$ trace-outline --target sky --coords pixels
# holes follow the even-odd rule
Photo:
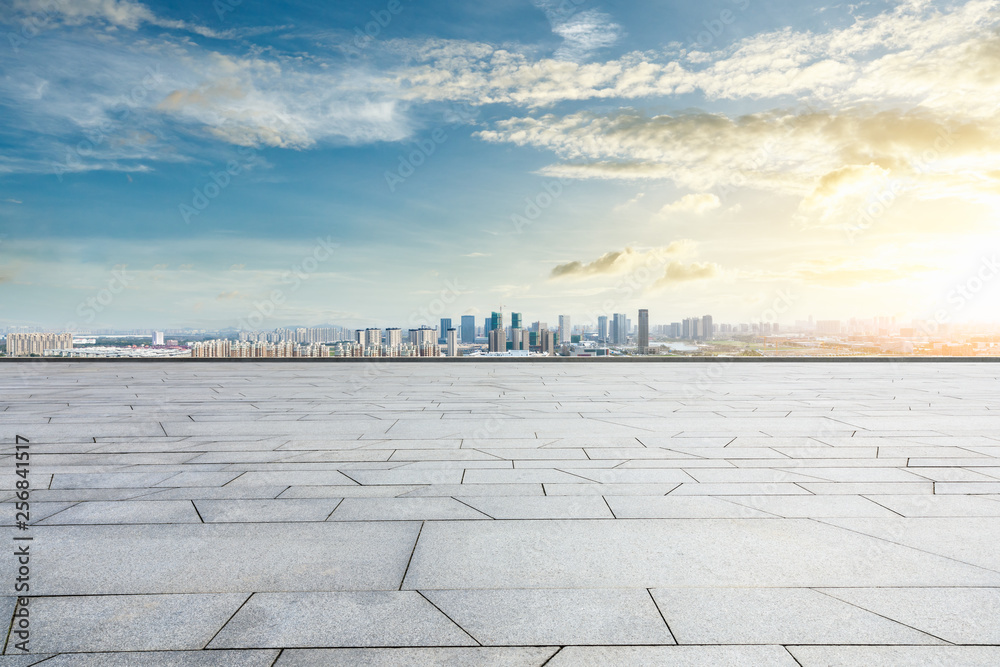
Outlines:
[[[501,310],[555,325],[561,313],[582,324],[602,315],[648,308],[653,325],[711,313],[718,323],[886,316],[960,322],[998,320],[1000,273],[1000,0],[829,2],[766,0],[556,0],[301,2],[250,0],[139,2],[135,0],[0,0],[0,326],[31,325],[53,328],[271,328],[290,325],[409,326]]]

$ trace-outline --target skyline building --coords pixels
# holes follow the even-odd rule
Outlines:
[[[522,329],[522,313],[515,313],[511,312],[511,329]]]
[[[447,356],[452,357],[457,357],[457,330],[454,328],[448,328],[446,331]]]
[[[609,332],[608,329],[608,316],[598,316],[598,340],[603,344],[607,344]]]
[[[471,344],[475,342],[476,334],[476,330],[475,317],[471,315],[463,315],[461,318],[461,342],[464,343]]]
[[[559,315],[559,327],[558,332],[559,340],[559,344],[568,343],[571,339],[572,328],[571,323],[571,317],[568,315]]]
[[[638,354],[642,355],[649,354],[649,318],[647,309],[640,309],[638,321]]]
[[[452,318],[440,318],[439,339],[439,343],[446,343],[446,333],[448,329],[452,328]]]

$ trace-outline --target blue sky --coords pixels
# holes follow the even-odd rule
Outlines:
[[[710,312],[720,321],[757,321],[789,294],[781,319],[872,317],[926,318],[943,309],[950,321],[995,319],[998,292],[988,279],[968,300],[953,298],[997,249],[1000,48],[996,1],[832,3],[749,0],[594,2],[590,0],[504,0],[496,2],[139,2],[132,0],[3,0],[0,14],[0,324],[63,327],[228,327],[266,309],[264,329],[290,324],[402,325],[505,308],[551,323],[563,312],[583,323],[601,314],[649,308],[654,324]]]

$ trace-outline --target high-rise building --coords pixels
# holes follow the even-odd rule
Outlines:
[[[514,350],[518,350],[522,349],[521,345],[522,339],[522,335],[523,329],[519,328],[512,328],[510,332],[510,339],[512,344],[511,349]]]
[[[608,316],[598,316],[598,341],[602,344],[607,344],[608,340]]]
[[[711,315],[705,315],[702,319],[702,338],[706,340],[710,340],[714,338],[714,330],[713,319]]]
[[[7,356],[27,356],[34,355],[43,356],[45,350],[62,349],[68,350],[73,349],[73,333],[63,333],[59,334],[49,333],[8,333],[6,339]]]
[[[152,331],[152,345],[157,346],[164,346],[164,333],[161,331]]]
[[[522,329],[522,313],[511,313],[511,329]]]
[[[502,326],[501,326],[490,331],[488,336],[489,352],[505,352],[507,349],[507,342],[506,333]]]
[[[387,328],[385,331],[385,346],[391,349],[400,348],[402,345],[402,330],[399,328]]]
[[[503,328],[502,316],[502,312],[492,312],[490,319],[490,331]]]
[[[475,342],[476,332],[475,317],[470,315],[461,316],[461,342],[471,344]]]
[[[627,342],[628,329],[627,328],[627,317],[623,314],[613,314],[612,320],[611,343],[617,345],[625,345]]]
[[[538,332],[538,338],[540,350],[543,354],[554,354],[555,350],[554,332],[547,329],[545,329]]]
[[[569,315],[559,315],[559,340],[560,344],[569,342],[571,334],[571,319]]]
[[[638,337],[638,354],[642,355],[649,354],[649,334],[648,309],[640,309],[639,312]]]
[[[454,328],[447,328],[446,333],[447,357],[457,357],[457,330]]]
[[[446,343],[446,333],[448,329],[452,328],[452,322],[451,318],[441,318],[440,322],[439,337],[439,343]]]

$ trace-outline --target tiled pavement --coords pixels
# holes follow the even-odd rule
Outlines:
[[[31,440],[32,528],[7,534],[31,535],[30,655],[22,655],[8,638],[0,665],[401,665],[993,665],[1000,658],[1000,365],[967,363],[702,363],[77,363],[0,363],[0,431],[4,524],[13,524],[13,440],[16,433]],[[14,558],[0,556],[0,614],[13,617]]]

